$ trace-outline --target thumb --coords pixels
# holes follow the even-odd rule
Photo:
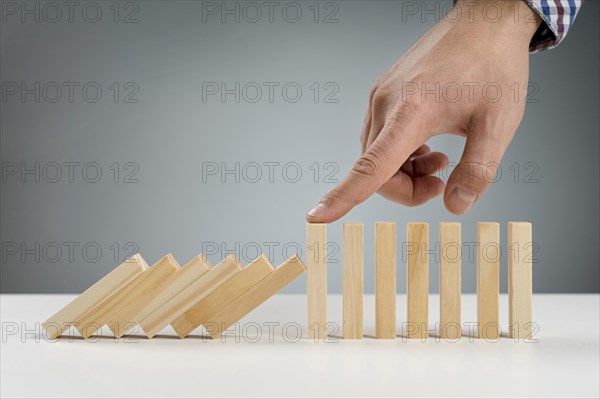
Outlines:
[[[514,131],[507,135],[495,133],[489,129],[474,127],[469,133],[462,156],[459,163],[449,176],[444,195],[444,202],[446,207],[451,213],[459,215],[468,212],[495,179],[497,171],[500,167],[500,162],[512,138]]]
[[[386,126],[367,150],[355,163],[353,167],[346,177],[332,190],[323,197],[319,203],[307,215],[307,221],[313,223],[328,223],[337,220],[346,214],[355,206],[363,202],[374,193],[395,174],[410,155],[420,144],[415,134],[407,134],[404,128],[402,133],[395,130],[392,134],[391,127]]]

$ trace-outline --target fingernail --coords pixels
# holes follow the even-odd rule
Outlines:
[[[464,189],[460,187],[456,187],[451,193],[448,199],[449,206],[453,212],[460,214],[467,212],[473,205],[477,198],[477,194]]]
[[[325,212],[326,208],[324,204],[323,203],[319,203],[318,205],[314,207],[311,211],[308,212],[308,216],[315,217],[322,216]]]

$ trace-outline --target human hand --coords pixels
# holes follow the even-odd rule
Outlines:
[[[420,205],[444,192],[445,207],[455,215],[467,212],[488,187],[496,171],[489,165],[498,165],[523,117],[526,97],[521,91],[526,90],[529,72],[529,43],[541,20],[522,0],[471,0],[458,2],[453,11],[430,30],[394,65],[378,79],[369,96],[369,105],[361,135],[362,155],[347,176],[307,214],[307,221],[326,223],[336,221],[376,192],[389,200],[408,206]],[[443,133],[456,134],[467,138],[461,160],[449,176],[447,184],[433,174],[448,166],[448,158],[443,153],[431,151],[425,142],[432,137]],[[499,17],[490,18],[493,10],[500,11]]]

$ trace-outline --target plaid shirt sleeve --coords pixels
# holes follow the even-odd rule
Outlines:
[[[535,52],[555,47],[564,39],[573,23],[580,8],[583,0],[524,0],[533,10],[537,12],[544,21],[538,30],[534,35],[530,44],[530,51]]]
[[[522,0],[526,3],[542,18],[543,22],[532,38],[530,45],[530,52],[536,52],[552,48],[558,45],[566,36],[582,4],[583,0]]]

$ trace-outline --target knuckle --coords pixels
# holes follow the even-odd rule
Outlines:
[[[374,93],[372,97],[372,104],[373,108],[378,109],[384,108],[388,100],[387,99],[387,94],[384,90],[378,89],[374,92]]]
[[[372,101],[374,96],[377,91],[379,86],[379,82],[377,81],[372,87],[369,93],[369,98],[372,103]]]
[[[372,104],[376,93],[380,91],[380,88],[382,84],[381,81],[383,80],[380,78],[378,78],[374,83],[371,88],[369,94],[369,103]]]
[[[431,114],[426,111],[425,105],[417,101],[412,100],[408,102],[400,102],[395,105],[393,111],[388,114],[386,118],[386,131],[391,139],[395,140],[399,134],[403,134],[409,128],[413,130],[415,137],[421,137],[424,141],[429,137],[430,125],[435,122],[430,121]]]
[[[395,114],[401,117],[408,118],[412,118],[420,114],[423,110],[425,104],[416,96],[409,96],[398,103],[395,109]]]
[[[381,167],[380,163],[379,158],[375,153],[370,152],[362,155],[355,163],[352,169],[352,173],[359,176],[367,177],[371,177],[377,175]]]

